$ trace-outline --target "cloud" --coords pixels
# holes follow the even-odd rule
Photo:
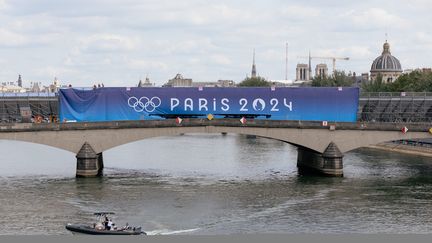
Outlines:
[[[232,62],[230,58],[225,55],[221,54],[212,54],[210,57],[210,58],[215,64],[222,65],[228,65],[232,64]]]
[[[130,51],[135,50],[139,42],[139,38],[132,38],[124,36],[117,35],[111,34],[94,34],[94,35],[80,39],[80,50],[84,52],[109,52]]]
[[[158,49],[152,50],[158,52],[164,55],[182,55],[195,54],[193,55],[202,54],[206,54],[217,48],[215,46],[209,38],[201,37],[194,37],[192,38],[181,38],[183,39],[174,38],[167,40],[150,43],[150,46],[153,46]]]
[[[167,69],[168,67],[168,65],[166,63],[158,61],[141,60],[137,59],[131,59],[133,60],[129,60],[127,66],[129,67],[127,68],[139,70],[142,72],[148,72],[153,70],[153,71],[157,70],[158,71],[163,71]]]
[[[7,3],[6,4],[6,0],[0,0],[0,11],[7,9],[9,7]]]
[[[397,15],[390,13],[386,10],[379,8],[371,8],[361,12],[350,11],[346,16],[350,18],[355,27],[365,28],[365,29],[388,28],[396,29],[403,28],[409,26],[409,21]]]
[[[9,47],[15,47],[24,45],[29,43],[29,39],[24,35],[8,30],[9,29],[0,28],[0,46]]]
[[[281,8],[280,13],[289,17],[290,18],[302,18],[300,19],[307,18],[315,18],[320,16],[321,15],[321,11],[319,8],[315,7],[296,5],[290,5],[292,6],[288,6]]]
[[[351,46],[347,47],[344,47],[332,49],[322,49],[318,50],[316,54],[319,56],[340,57],[345,57],[364,58],[368,57],[373,54],[370,50],[368,46]]]
[[[72,74],[77,74],[77,70],[72,69],[59,66],[45,66],[47,67],[37,68],[34,72],[38,75],[45,76],[49,77],[68,76]]]
[[[426,33],[428,32],[420,31],[422,32],[417,32],[415,35],[417,41],[423,44],[432,45],[432,34],[430,33]]]

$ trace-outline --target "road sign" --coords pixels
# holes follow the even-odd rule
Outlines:
[[[245,117],[242,117],[240,120],[240,121],[242,124],[246,124],[247,121]]]
[[[328,126],[328,122],[326,121],[322,121],[322,126]]]
[[[208,114],[207,116],[208,120],[213,120],[214,118],[215,117],[211,114]]]
[[[406,134],[407,133],[409,129],[407,127],[403,127],[401,130],[402,133]]]
[[[183,120],[184,119],[182,119],[179,117],[176,118],[176,123],[179,124],[181,124]]]

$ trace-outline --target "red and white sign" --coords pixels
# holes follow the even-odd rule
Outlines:
[[[403,127],[401,130],[402,133],[406,134],[407,133],[409,129],[407,127]]]
[[[328,126],[328,122],[326,121],[322,121],[322,126]]]
[[[199,86],[198,89],[199,91],[203,91],[203,86]]]
[[[179,117],[176,118],[176,123],[179,124],[181,124],[183,120],[184,119],[182,119]]]
[[[240,120],[240,121],[242,124],[246,124],[247,121],[245,117],[242,117]]]

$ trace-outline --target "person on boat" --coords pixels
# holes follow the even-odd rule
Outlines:
[[[130,228],[129,224],[128,223],[127,221],[125,225],[123,228],[123,230],[129,230]]]
[[[110,218],[107,224],[107,230],[111,230],[111,229],[113,225],[113,223]]]
[[[109,220],[107,216],[105,215],[103,222],[103,225],[105,228],[106,231],[108,228],[108,222]]]

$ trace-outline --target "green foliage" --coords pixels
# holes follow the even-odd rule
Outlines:
[[[336,70],[332,76],[326,77],[316,76],[318,77],[313,78],[311,86],[316,87],[348,87],[353,85],[354,81],[352,77],[346,75],[344,71],[340,71]]]
[[[376,81],[370,81],[362,86],[363,91],[368,92],[432,92],[432,73],[416,71],[406,74],[402,74],[395,82],[391,83],[382,83],[382,77],[378,76]]]
[[[252,78],[254,77],[250,78],[248,77],[238,84],[239,87],[268,87],[272,84],[271,83],[267,81],[263,78],[258,76],[259,77]]]
[[[390,83],[389,86],[391,91],[394,92],[431,92],[432,90],[432,73],[428,73],[416,71],[415,71],[408,74],[404,74],[399,77],[394,83]]]
[[[387,92],[388,90],[388,85],[387,85],[383,82],[383,78],[381,74],[378,74],[378,75],[375,81],[369,81],[365,83],[362,84],[362,90],[366,92]]]

